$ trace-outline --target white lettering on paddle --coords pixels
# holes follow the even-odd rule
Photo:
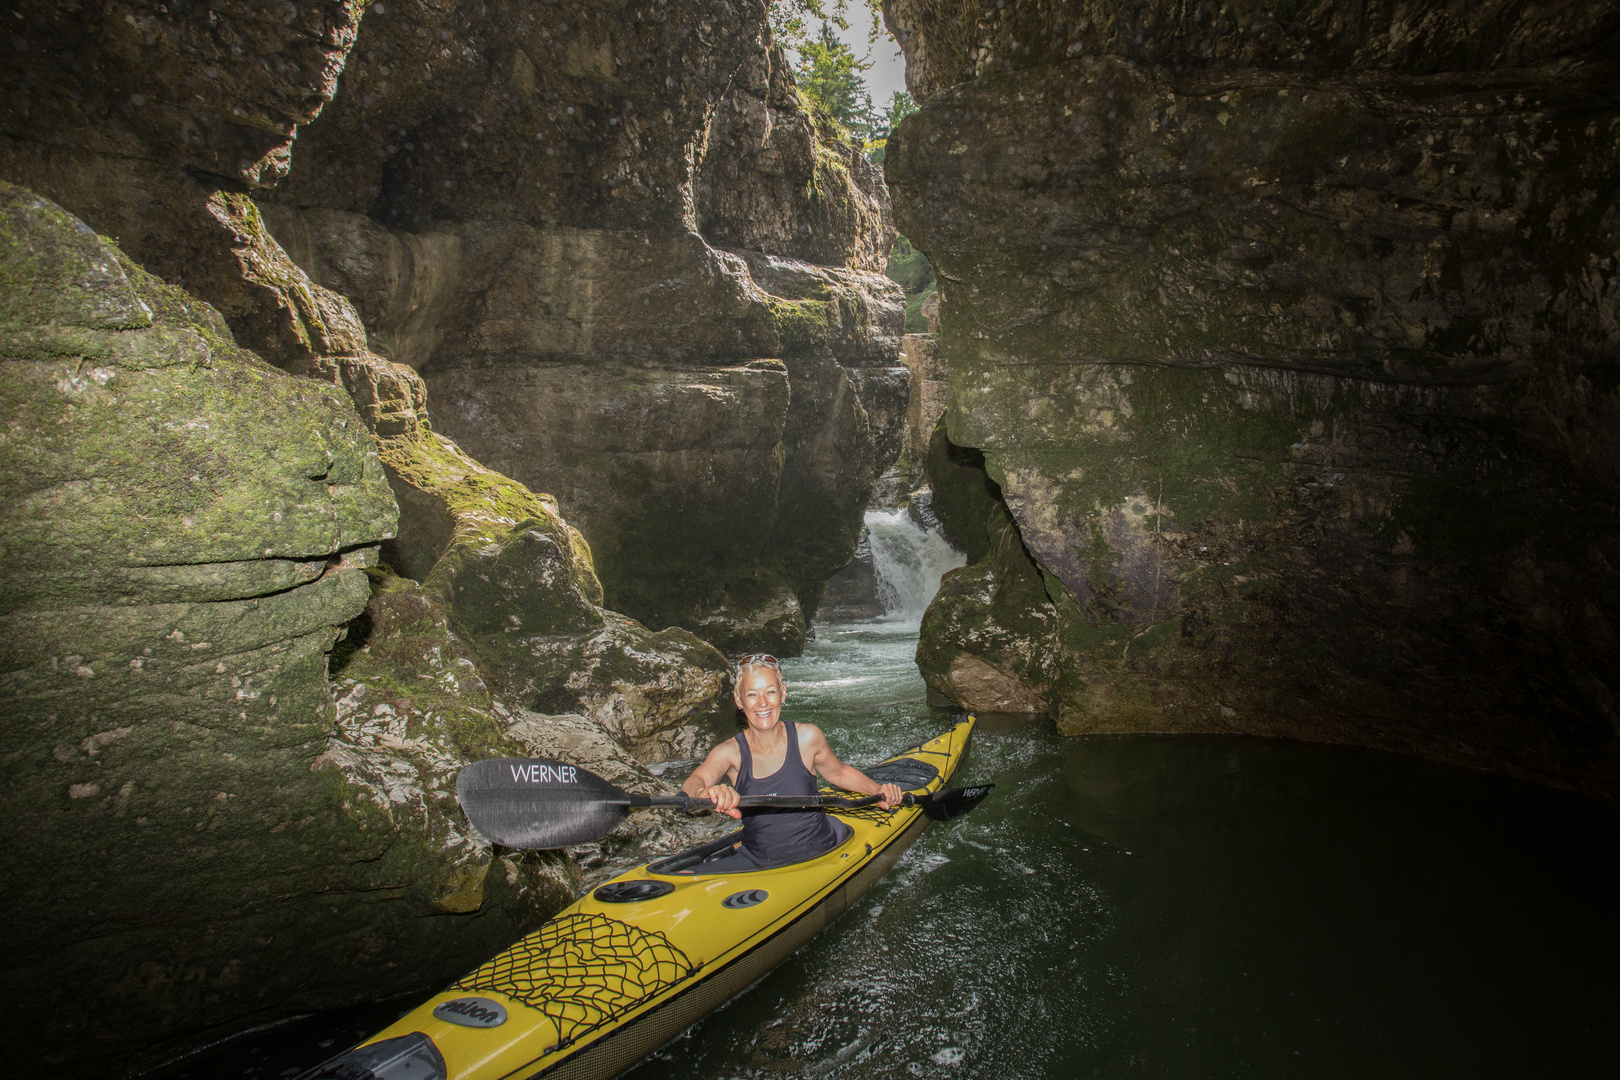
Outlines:
[[[511,769],[514,781],[522,783],[565,783],[572,784],[578,782],[576,768],[571,766],[554,766],[541,763],[524,765],[512,764]]]

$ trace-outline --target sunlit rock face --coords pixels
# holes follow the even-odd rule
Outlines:
[[[929,256],[944,283],[940,335],[950,374],[949,443],[978,450],[1020,544],[1010,558],[996,511],[975,503],[984,482],[941,451],[936,500],[973,509],[957,527],[990,532],[976,566],[948,578],[925,626],[921,661],[934,691],[974,705],[975,686],[996,684],[968,656],[1018,683],[1070,732],[1236,730],[1362,743],[1517,771],[1612,794],[1617,790],[1616,713],[1616,376],[1620,360],[1615,73],[1607,52],[1620,16],[1610,4],[1305,5],[1283,20],[1271,4],[934,3],[891,0],[885,11],[908,51],[908,80],[926,103],[889,146],[887,174],[901,231]]]
[[[883,180],[858,152],[801,108],[783,52],[770,42],[762,5],[685,4],[372,5],[334,104],[299,135],[299,169],[260,204],[273,233],[314,280],[355,300],[373,350],[422,373],[437,427],[476,459],[558,499],[560,510],[590,541],[608,605],[657,627],[684,626],[729,651],[797,652],[823,583],[852,556],[870,483],[898,453],[906,383],[898,361],[904,295],[880,273],[893,234]]]

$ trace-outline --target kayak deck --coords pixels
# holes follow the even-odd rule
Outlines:
[[[515,1080],[541,1076],[581,1080],[614,1077],[762,977],[813,937],[874,885],[929,823],[920,807],[888,811],[867,807],[835,813],[851,833],[844,841],[816,858],[772,869],[705,874],[699,860],[676,855],[618,875],[367,1042],[366,1046],[414,1033],[426,1036],[443,1061],[448,1080]],[[867,770],[870,775],[919,794],[937,792],[949,781],[966,748],[975,720],[967,716],[950,731]]]

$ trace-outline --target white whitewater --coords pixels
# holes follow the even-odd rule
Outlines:
[[[941,577],[948,570],[965,565],[967,559],[938,532],[922,527],[906,509],[889,510],[871,510],[864,514],[873,566],[885,619],[919,625],[924,612],[938,589]]]

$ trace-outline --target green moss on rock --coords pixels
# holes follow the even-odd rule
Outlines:
[[[469,831],[453,798],[453,775],[463,761],[510,745],[478,704],[452,641],[392,586],[376,604],[367,575],[398,514],[371,436],[341,388],[287,375],[236,346],[216,312],[150,276],[54,205],[0,185],[0,395],[12,420],[0,433],[0,544],[8,569],[0,589],[0,686],[9,704],[0,824],[15,932],[6,977],[9,1000],[28,1001],[5,1021],[19,1068],[58,1075],[95,1069],[83,1047],[123,1048],[119,1069],[205,1026],[234,1025],[440,982],[484,957],[571,896],[565,868],[553,857],[498,858]],[[369,603],[373,627],[395,652],[349,663],[378,686],[362,711],[351,686],[337,707],[327,680],[328,650]],[[52,850],[58,869],[41,875],[30,852]]]

